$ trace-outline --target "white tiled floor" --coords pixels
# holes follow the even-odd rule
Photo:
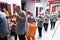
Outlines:
[[[36,40],[60,40],[60,36],[59,35],[60,35],[60,27],[59,26],[60,26],[60,24],[58,20],[55,27],[55,29],[52,30],[50,30],[50,27],[51,27],[49,23],[48,31],[46,32],[44,31],[44,29],[43,29],[42,38],[41,39],[38,37],[38,29],[36,34]],[[56,29],[57,28],[57,30],[53,38],[52,37]],[[58,28],[57,27],[58,27]]]
[[[37,40],[60,40],[60,26],[59,28],[60,25],[58,20],[55,27],[55,29],[51,30],[50,29],[50,28],[51,27],[49,23],[48,31],[46,33],[43,28],[42,37],[43,38],[39,38],[38,34],[38,30],[36,30],[36,37],[35,35],[36,39]],[[58,28],[53,38],[52,39],[53,34],[57,27],[58,25]],[[14,40],[14,39],[13,38],[13,40]]]

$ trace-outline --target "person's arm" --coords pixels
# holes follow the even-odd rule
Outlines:
[[[10,31],[8,21],[5,16],[4,18],[3,16],[3,31],[7,34],[5,36],[10,34]]]
[[[21,20],[25,20],[26,18],[25,13],[24,15],[24,11],[23,14],[22,12],[20,16],[19,14],[17,18]]]
[[[33,22],[37,23],[36,22],[36,21],[33,17]]]
[[[17,18],[24,20],[26,18],[19,16],[21,15],[17,15]]]
[[[9,12],[7,10],[7,16],[9,16]]]
[[[24,19],[25,15],[24,13],[26,12],[22,12],[20,15],[18,14],[13,15],[15,16],[19,19],[22,20],[26,19],[25,18]]]
[[[42,21],[42,19],[38,17],[36,17],[37,22],[38,21]]]
[[[41,19],[39,16],[38,20],[40,21],[44,21],[43,20],[42,16]]]
[[[9,29],[12,30],[12,26],[15,24],[13,22],[9,22]]]

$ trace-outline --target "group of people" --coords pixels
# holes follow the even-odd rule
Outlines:
[[[35,21],[33,17],[32,19],[32,15],[31,12],[27,11],[25,11],[21,10],[20,6],[16,6],[14,9],[13,15],[10,15],[8,11],[7,12],[6,8],[1,9],[0,7],[0,40],[8,40],[9,37],[14,36],[14,39],[17,40],[17,34],[19,38],[19,40],[30,40],[31,37],[33,39],[31,40],[35,40],[36,26],[36,21]],[[33,29],[34,30],[31,29],[32,27]],[[32,37],[31,35],[32,33]],[[3,10],[3,11],[2,12],[2,10]],[[35,28],[34,29],[34,27],[35,27]]]
[[[7,38],[11,36],[14,36],[15,38],[15,40],[17,40],[17,36],[18,34],[19,40],[32,40],[30,39],[35,40],[36,28],[38,28],[39,36],[40,37],[42,37],[42,29],[44,25],[44,29],[47,33],[49,22],[50,19],[51,26],[51,30],[55,28],[55,23],[56,23],[58,16],[57,18],[56,14],[55,14],[50,15],[46,10],[45,14],[39,13],[39,16],[35,18],[33,18],[33,16],[31,12],[27,10],[26,11],[22,11],[20,7],[21,6],[16,6],[14,9],[13,15],[9,15],[8,11],[4,8],[2,13],[1,8],[0,9],[0,40],[9,40]],[[36,24],[37,24],[37,25],[36,26]]]
[[[56,14],[52,14],[50,15],[47,10],[45,13],[46,14],[39,13],[39,16],[37,18],[37,25],[40,38],[42,37],[42,28],[44,27],[45,32],[47,32],[49,24],[49,20],[51,25],[50,31],[51,30],[55,28],[55,26],[56,22],[58,17],[57,16]]]

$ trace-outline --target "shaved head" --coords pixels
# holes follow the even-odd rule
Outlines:
[[[14,9],[17,13],[20,12],[20,6],[16,6]]]

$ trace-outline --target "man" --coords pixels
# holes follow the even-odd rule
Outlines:
[[[43,17],[41,13],[40,13],[37,21],[39,22],[37,24],[38,28],[39,36],[42,37],[42,31],[43,21]]]
[[[44,20],[44,29],[47,33],[48,27],[50,16],[47,11],[46,13],[45,11]]]
[[[2,12],[1,11],[1,7],[0,9],[0,40],[7,40],[7,36],[10,32],[8,24],[8,20],[6,19],[6,15]]]
[[[17,13],[16,15],[17,17],[17,21],[16,19],[17,23],[16,32],[18,34],[19,38],[19,40],[25,40],[25,35],[28,30],[26,29],[28,29],[27,26],[27,20],[25,12],[21,11],[20,7],[18,6],[16,6],[15,9]]]
[[[57,18],[55,14],[51,15],[50,22],[51,20],[51,30],[55,28],[55,24],[57,20]]]

